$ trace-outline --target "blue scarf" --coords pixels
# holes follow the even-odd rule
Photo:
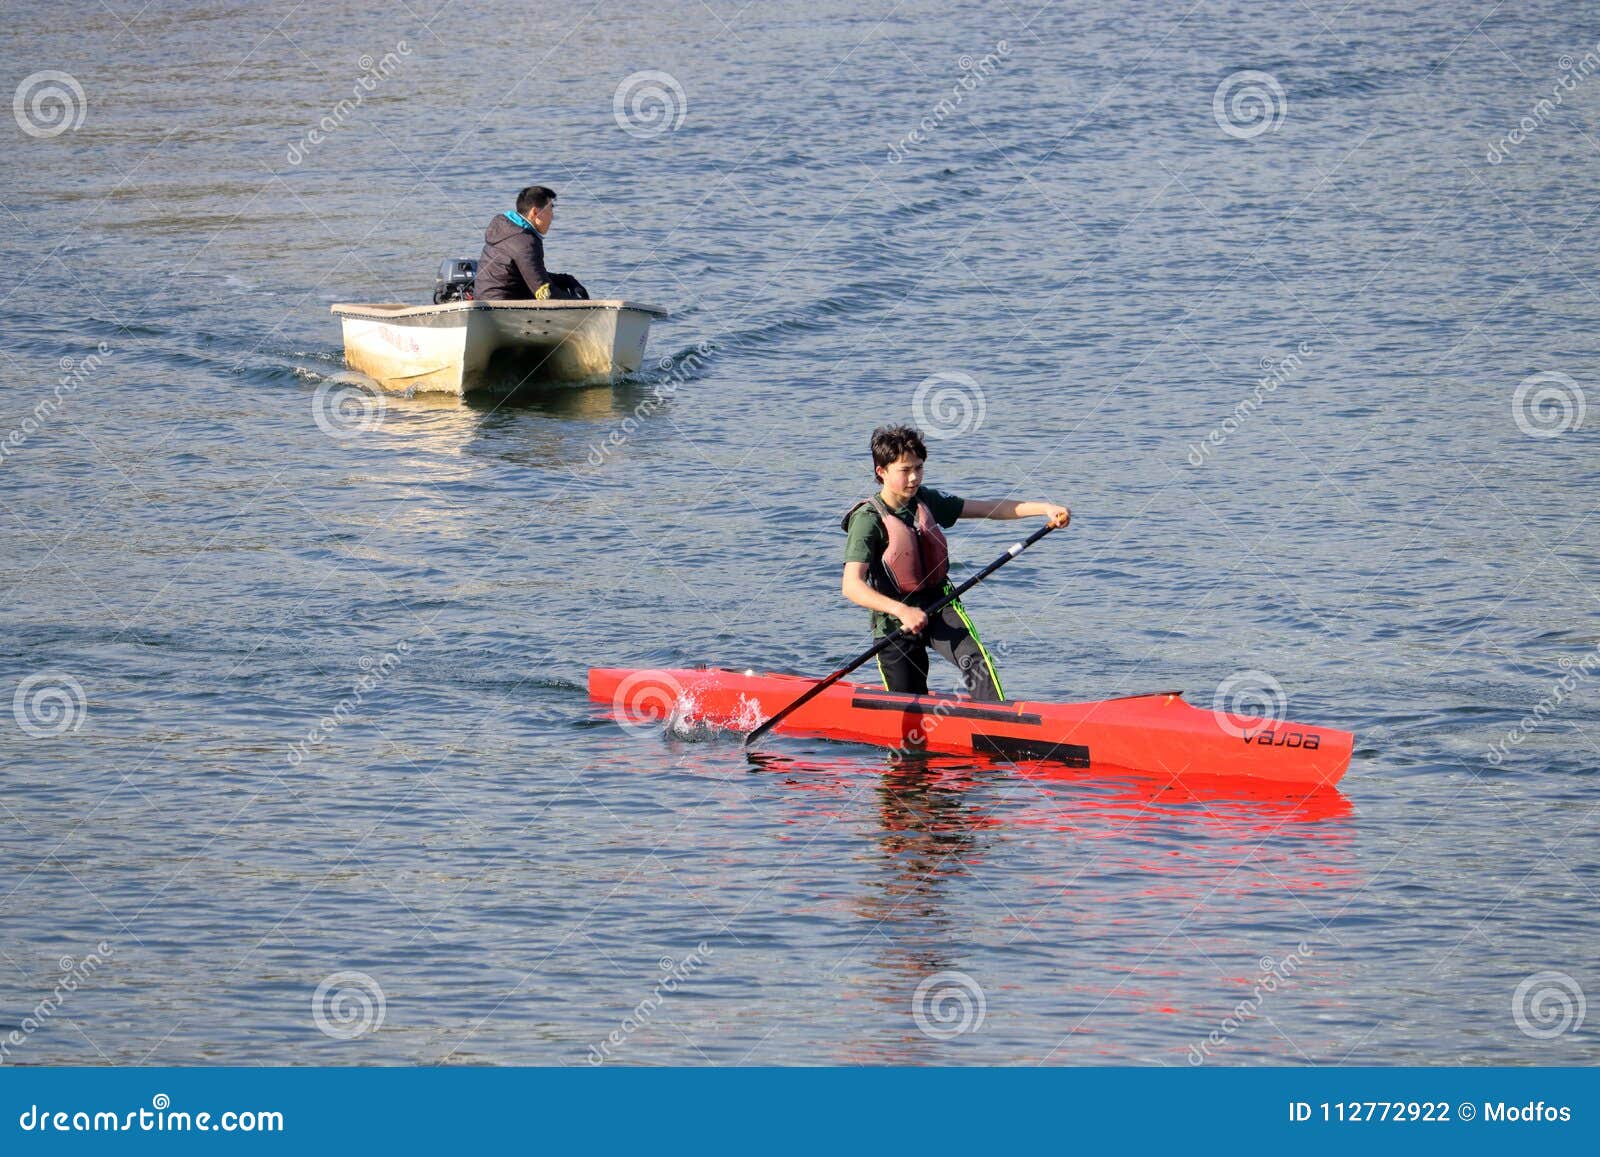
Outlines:
[[[531,222],[524,218],[517,212],[513,210],[507,211],[503,214],[509,221],[523,229],[537,232]]]

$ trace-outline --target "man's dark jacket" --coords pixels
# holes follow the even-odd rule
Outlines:
[[[474,294],[478,300],[532,300],[539,286],[551,279],[545,267],[542,240],[536,230],[520,226],[500,213],[489,224],[475,279]]]

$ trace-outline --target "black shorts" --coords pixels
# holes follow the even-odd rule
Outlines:
[[[959,668],[964,686],[974,700],[992,702],[1005,701],[997,670],[961,606],[957,601],[930,618],[928,629],[914,637],[900,636],[878,655],[878,665],[886,690],[916,694],[928,694],[929,646]]]

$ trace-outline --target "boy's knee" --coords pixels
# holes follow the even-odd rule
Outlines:
[[[962,658],[957,662],[965,688],[974,699],[982,701],[1003,702],[1003,696],[981,655],[969,655]]]

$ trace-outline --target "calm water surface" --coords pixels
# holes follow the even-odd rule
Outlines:
[[[1600,83],[1583,68],[1600,23],[1570,4],[1138,5],[1120,11],[944,4],[427,6],[111,4],[10,12],[0,48],[6,86],[55,84],[84,116],[60,133],[23,103],[0,173],[6,299],[0,322],[4,774],[0,779],[0,1029],[23,1034],[7,1063],[586,1064],[1596,1063],[1600,1042],[1577,1006],[1600,991],[1595,955],[1600,745],[1596,158]],[[1291,717],[1355,731],[1356,759],[1338,794],[1257,798],[953,759],[896,769],[870,749],[781,738],[756,762],[725,738],[622,730],[586,701],[589,665],[724,664],[823,673],[863,646],[864,616],[837,597],[842,512],[871,485],[864,444],[874,424],[917,419],[932,430],[929,482],[961,494],[1064,499],[1075,520],[969,598],[1015,695],[1064,700],[1182,687],[1200,704],[1241,672],[1282,686]],[[496,403],[393,397],[363,420],[349,402],[333,301],[424,300],[441,257],[475,255],[486,220],[534,180],[561,192],[548,254],[597,293],[666,305],[643,372],[621,385]],[[961,565],[983,564],[1016,538],[1016,527],[963,523],[954,539]]]

